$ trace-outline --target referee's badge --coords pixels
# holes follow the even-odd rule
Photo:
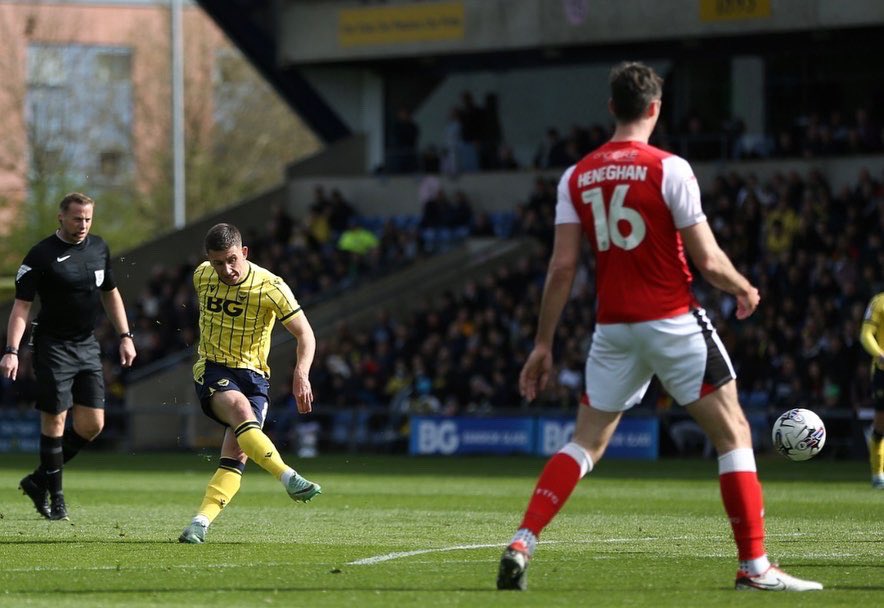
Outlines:
[[[22,264],[19,268],[16,275],[16,282],[20,281],[23,276],[32,269],[30,267],[26,265]]]
[[[103,283],[104,281],[105,273],[104,269],[100,269],[102,270],[94,270],[96,286],[100,287]]]

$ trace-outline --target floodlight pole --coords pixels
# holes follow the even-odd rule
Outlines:
[[[170,0],[170,18],[172,81],[172,129],[173,175],[173,191],[174,227],[181,230],[185,225],[185,174],[184,151],[184,98],[183,53],[182,0]]]

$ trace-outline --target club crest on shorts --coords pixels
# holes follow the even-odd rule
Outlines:
[[[99,270],[94,270],[96,286],[100,287],[104,283],[105,273],[104,269]]]

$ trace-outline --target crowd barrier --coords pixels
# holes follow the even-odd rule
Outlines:
[[[39,452],[40,420],[39,413],[35,410],[19,410],[0,410],[0,453],[7,453],[22,452],[35,453]]]
[[[302,450],[305,456],[326,452],[374,452],[419,455],[518,454],[545,457],[555,452],[570,439],[574,426],[573,417],[560,413],[509,413],[492,416],[461,416],[411,415],[364,407],[326,408],[319,406],[312,415],[304,416],[271,409],[265,429],[281,450]],[[657,413],[646,411],[624,416],[606,451],[605,458],[652,460],[672,456],[714,456],[714,451],[699,428],[682,409]],[[121,412],[109,411],[107,427],[93,448],[99,450],[213,449],[220,444],[221,427],[211,424],[212,436],[203,438],[202,443],[187,439],[186,424],[164,427],[172,440],[134,447],[127,442],[125,427],[139,422]],[[827,427],[827,441],[822,456],[834,458],[867,458],[866,440],[873,411],[819,411]],[[0,409],[0,453],[21,452],[35,453],[39,451],[40,421],[36,410]],[[753,431],[753,442],[757,452],[771,451],[770,428],[777,413],[748,412],[747,416]],[[200,411],[197,418],[207,421]]]
[[[413,455],[508,454],[524,454],[549,457],[569,441],[574,428],[573,418],[537,416],[524,417],[495,417],[483,418],[463,417],[413,416],[410,421],[410,434],[409,453]],[[655,417],[629,417],[622,420],[613,436],[606,454],[607,458],[656,460],[659,456],[659,420]]]

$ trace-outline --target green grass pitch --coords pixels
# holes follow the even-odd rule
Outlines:
[[[768,550],[790,573],[824,582],[827,590],[813,594],[736,593],[732,589],[736,555],[719,497],[714,460],[667,460],[655,463],[604,461],[579,486],[559,517],[547,528],[530,569],[528,593],[499,592],[494,588],[498,556],[517,524],[544,460],[529,458],[427,458],[335,455],[299,462],[289,459],[306,476],[323,484],[324,494],[307,505],[293,503],[270,476],[250,463],[239,495],[212,526],[205,545],[181,545],[175,540],[196,509],[217,460],[204,454],[150,454],[128,455],[84,453],[64,471],[71,522],[42,521],[16,486],[37,457],[3,455],[0,461],[0,606],[185,606],[189,608],[247,606],[363,607],[434,606],[648,606],[879,606],[884,593],[884,493],[868,486],[866,462],[819,459],[799,464],[771,456],[758,462],[766,495]]]

